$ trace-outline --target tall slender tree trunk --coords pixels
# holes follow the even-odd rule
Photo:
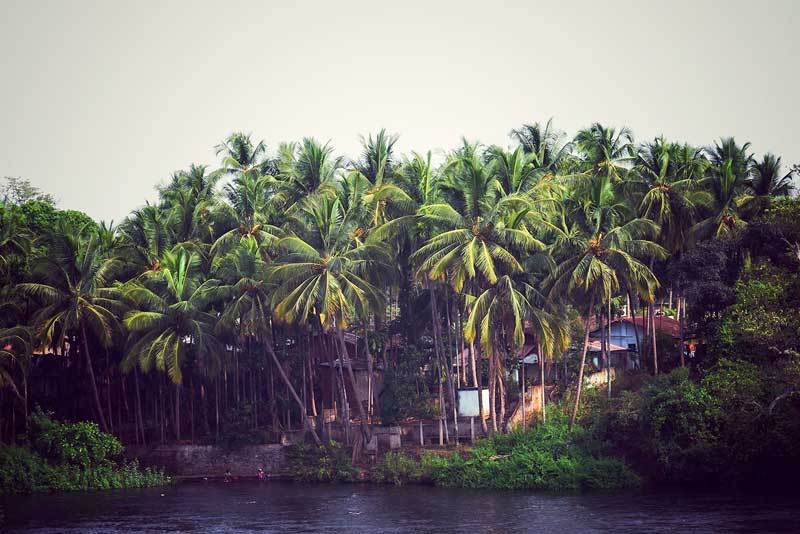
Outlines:
[[[609,289],[608,301],[607,316],[608,321],[607,338],[607,353],[608,357],[607,366],[607,391],[608,399],[611,399],[611,337],[612,326],[611,297],[611,293]]]
[[[141,400],[139,383],[138,374],[138,368],[134,367],[134,385],[136,389],[136,409],[139,431],[141,435],[141,439],[142,445],[146,445],[146,440],[143,421],[143,416]]]
[[[308,416],[304,405],[291,383],[275,353],[271,340],[265,341],[262,340],[262,345],[264,345],[288,391],[295,401],[298,406],[306,428],[311,434],[314,441],[317,445],[323,444]]]
[[[363,444],[366,445],[371,439],[369,426],[364,408],[363,402],[360,395],[353,370],[351,360],[348,355],[345,343],[343,330],[337,329],[337,335],[342,352],[342,357],[348,373],[348,377],[352,385],[356,403],[359,411],[361,433],[362,433]]]
[[[84,351],[86,365],[93,393],[95,408],[97,412],[103,432],[109,432],[109,428],[106,422],[95,378],[92,360],[90,354],[88,344],[88,339],[85,326],[82,320],[80,324],[82,346]]]
[[[455,389],[453,384],[452,371],[452,361],[450,357],[450,345],[446,351],[443,349],[444,340],[441,331],[441,324],[439,319],[438,304],[433,286],[430,280],[428,280],[428,286],[431,303],[431,310],[433,326],[434,340],[436,347],[437,359],[444,360],[445,370],[445,375],[449,398],[453,412],[454,428],[457,437],[458,431],[457,409],[455,399]],[[446,412],[442,398],[439,402],[442,402],[441,413],[442,419],[446,419]],[[452,341],[448,330],[448,346]],[[440,358],[441,352],[444,352],[444,358]],[[449,310],[447,314],[449,327]]]
[[[523,360],[521,366],[520,372],[521,376],[521,396],[521,404],[523,425],[523,430],[526,430],[527,424],[526,401],[526,391],[527,393],[525,374],[525,368],[524,355]]]
[[[314,373],[314,367],[312,364],[311,348],[311,344],[309,341],[308,367],[309,377],[309,385],[311,408],[311,415],[316,418],[318,416],[316,404],[315,390]]]
[[[541,342],[537,342],[537,353],[539,356],[541,380],[541,397],[542,419],[542,423],[546,423],[546,404],[545,383],[544,360],[544,355],[542,350],[542,346]],[[524,369],[524,362],[523,367]]]
[[[677,304],[678,308],[677,310],[679,325],[679,348],[678,346],[681,367],[685,367],[684,332],[684,319],[685,307],[684,298],[681,291],[680,291],[677,298]]]
[[[369,422],[371,423],[374,409],[374,397],[375,399],[374,390],[375,385],[374,372],[374,365],[373,358],[371,353],[369,337],[369,320],[367,319],[364,324],[365,355],[367,360],[368,378],[368,390],[367,413],[370,418]]]
[[[587,352],[589,341],[589,334],[591,314],[594,303],[594,294],[592,294],[587,312],[584,321],[585,331],[581,362],[578,373],[577,386],[575,399],[572,413],[569,425],[569,430],[572,431],[574,427],[577,418],[577,414],[580,402],[582,389],[582,383]]]
[[[473,385],[477,389],[478,393],[479,417],[483,433],[486,434],[488,430],[486,421],[483,416],[484,412],[484,406],[482,390],[482,374],[479,366],[481,356],[476,353],[476,348],[475,343],[473,340],[470,345],[470,365],[472,373]]]
[[[496,383],[497,377],[495,369],[495,348],[493,345],[491,353],[489,356],[489,403],[490,415],[492,427],[492,430],[495,434],[498,430],[496,407]]]
[[[174,406],[174,419],[175,423],[174,427],[176,440],[179,441],[181,440],[181,431],[180,408],[180,400],[181,384],[175,384],[174,399],[175,399]]]
[[[657,339],[656,338],[657,334],[655,316],[655,305],[652,301],[649,305],[649,312],[651,327],[651,344],[653,360],[654,375],[658,375]]]
[[[633,326],[636,345],[637,363],[638,364],[641,357],[641,348],[640,343],[639,332],[638,327],[635,320],[636,316],[636,310],[632,306],[632,301],[630,295],[630,291],[627,291],[628,301],[631,302],[629,310]]]

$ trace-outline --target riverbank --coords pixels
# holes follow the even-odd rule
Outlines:
[[[122,444],[114,436],[101,432],[96,424],[91,422],[69,423],[60,422],[50,418],[47,414],[37,411],[30,417],[30,429],[26,436],[16,444],[0,446],[0,494],[78,491],[148,487],[168,484],[171,480],[160,467],[141,467],[137,459],[119,459],[123,450]]]
[[[364,453],[353,463],[352,450],[335,441],[321,447],[301,442],[290,445],[261,445],[230,449],[207,445],[171,445],[145,449],[130,448],[126,453],[148,467],[165,469],[173,477],[183,480],[211,480],[223,478],[227,472],[235,479],[253,478],[260,468],[273,478],[301,482],[368,482],[393,485],[424,484],[452,487],[557,491],[604,490],[637,487],[641,480],[624,462],[612,456],[611,451],[596,442],[580,427],[570,434],[565,421],[556,420],[529,430],[497,434],[480,440],[473,445],[454,448],[423,448],[415,445],[377,455]]]

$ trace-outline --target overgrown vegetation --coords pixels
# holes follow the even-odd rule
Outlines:
[[[366,420],[395,423],[415,416],[453,421],[458,387],[489,387],[488,421],[479,421],[492,435],[467,457],[430,458],[437,483],[469,487],[594,488],[628,486],[634,477],[614,456],[618,454],[649,479],[685,483],[719,483],[742,478],[777,480],[797,471],[800,324],[800,201],[793,197],[795,167],[787,174],[777,156],[753,153],[749,144],[725,137],[704,148],[660,138],[635,144],[631,130],[594,123],[569,139],[548,121],[512,130],[510,147],[464,142],[436,162],[431,153],[396,154],[396,137],[384,131],[363,138],[363,153],[351,160],[336,156],[331,146],[308,138],[271,149],[239,132],[218,144],[219,168],[193,165],[170,176],[155,202],[139,208],[115,228],[55,207],[51,198],[20,180],[8,182],[0,212],[0,441],[10,442],[25,429],[29,406],[39,404],[72,421],[95,418],[100,428],[129,442],[218,442],[230,447],[262,441],[302,427],[315,446],[300,445],[294,452],[298,479],[347,480],[353,472],[343,447],[320,448],[319,420],[336,417],[350,442],[369,436]],[[527,434],[505,435],[507,414],[520,390],[513,377],[523,346],[537,353],[546,373],[526,378],[559,387],[548,424]],[[609,325],[623,313],[638,327],[630,361],[655,378],[628,384],[622,376],[610,401],[599,391],[583,392],[584,374],[611,361],[603,339]],[[402,456],[388,456],[375,476],[396,483],[419,475]],[[593,334],[601,352],[587,356],[591,340],[582,333]],[[667,314],[676,329],[655,326]]]
[[[640,480],[622,461],[611,456],[611,451],[581,428],[570,434],[566,420],[562,417],[527,431],[513,431],[506,434],[498,434],[478,442],[465,457],[457,452],[444,456],[429,454],[423,458],[424,472],[438,485],[453,487],[505,489],[530,489],[554,491],[575,490],[616,489],[639,486]]]
[[[42,412],[35,412],[30,419],[31,429],[25,438],[17,445],[0,445],[0,493],[17,493],[111,489],[154,486],[166,484],[170,481],[162,471],[149,468],[141,469],[138,462],[116,461],[122,451],[122,445],[115,437],[100,431],[97,424],[92,422],[66,423],[57,421]]]
[[[291,446],[287,453],[292,477],[297,481],[310,482],[349,482],[354,480],[356,472],[353,466],[349,452],[340,442],[332,441],[325,445],[316,445],[304,443],[298,443]]]

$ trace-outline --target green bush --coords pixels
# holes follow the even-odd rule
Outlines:
[[[552,491],[594,489],[613,489],[637,486],[640,479],[621,461],[601,454],[592,440],[583,435],[585,431],[578,429],[570,435],[565,419],[556,416],[545,424],[526,431],[519,430],[504,434],[499,434],[480,440],[466,456],[456,452],[446,456],[427,454],[423,456],[422,465],[425,477],[442,486],[476,488],[511,489],[531,489]]]
[[[292,477],[297,481],[312,482],[349,482],[354,480],[356,472],[353,467],[351,459],[346,449],[339,442],[332,441],[327,445],[318,446],[301,442],[291,446],[287,452]]]
[[[384,456],[378,463],[373,471],[372,476],[373,481],[380,483],[384,483],[398,485],[402,485],[411,482],[416,482],[420,481],[423,475],[423,467],[419,461],[401,452],[388,452]]]
[[[31,430],[25,446],[17,445],[0,446],[0,494],[57,491],[95,490],[162,485],[170,481],[161,470],[141,469],[137,461],[117,463],[113,458],[122,452],[122,446],[116,438],[100,431],[95,423],[86,422],[74,423],[65,423],[54,420],[38,410],[31,418]]]

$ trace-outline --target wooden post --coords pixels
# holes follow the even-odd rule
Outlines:
[[[470,435],[471,443],[475,443],[475,432],[474,417],[470,417]]]
[[[420,418],[419,424],[419,428],[420,446],[424,448],[424,440],[423,423],[421,419]]]

